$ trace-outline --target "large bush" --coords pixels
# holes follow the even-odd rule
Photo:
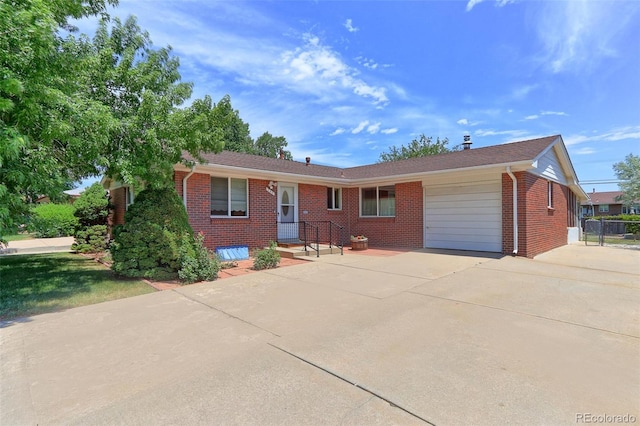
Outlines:
[[[142,277],[154,279],[170,279],[177,278],[181,266],[180,249],[184,235],[193,242],[193,232],[188,222],[187,213],[181,200],[174,188],[155,189],[149,188],[139,193],[134,203],[130,206],[125,215],[125,224],[114,228],[114,240],[111,246],[111,252],[113,259],[112,269],[119,274],[132,277]]]
[[[74,204],[75,209],[75,215],[78,219],[78,224],[75,234],[75,242],[72,246],[73,250],[83,253],[95,253],[103,251],[107,248],[108,243],[107,228],[107,223],[110,206],[109,200],[106,192],[103,188],[100,183],[95,183],[84,191]]]
[[[37,238],[48,238],[70,236],[75,232],[78,221],[74,214],[75,210],[74,206],[70,204],[41,204],[34,207],[31,211],[31,216],[28,229],[32,232],[35,232]]]
[[[188,235],[184,235],[180,250],[181,269],[177,272],[181,281],[188,283],[216,279],[221,266],[219,260],[216,255],[206,248],[203,243],[204,239],[203,235],[199,234],[193,242]]]

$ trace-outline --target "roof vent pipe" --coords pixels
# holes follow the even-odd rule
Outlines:
[[[471,144],[472,144],[470,135],[464,135],[463,149],[466,150],[472,149],[471,148]]]

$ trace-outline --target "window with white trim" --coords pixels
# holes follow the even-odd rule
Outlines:
[[[235,178],[217,177],[211,176],[211,217],[248,217],[248,180]]]
[[[342,210],[342,188],[327,187],[327,206],[328,210]]]
[[[132,203],[133,205],[135,196],[134,191],[132,187],[125,187],[125,210],[129,210],[128,209]]]
[[[387,186],[372,187],[366,188],[361,188],[361,216],[374,216],[391,217],[395,216],[395,200],[396,194],[394,185],[389,185]]]
[[[553,183],[552,181],[548,181],[548,208],[553,208]]]
[[[607,204],[603,204],[598,206],[598,211],[601,213],[608,213],[609,211],[609,205]]]

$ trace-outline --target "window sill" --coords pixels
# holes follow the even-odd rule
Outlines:
[[[209,217],[212,219],[224,219],[222,220],[229,219],[247,219],[250,217],[248,216],[213,216],[213,215]]]

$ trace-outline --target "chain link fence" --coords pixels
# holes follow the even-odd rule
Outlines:
[[[586,245],[612,246],[635,249],[640,249],[640,221],[630,220],[616,220],[600,218],[601,219],[588,219],[584,221],[584,231],[583,238]]]

